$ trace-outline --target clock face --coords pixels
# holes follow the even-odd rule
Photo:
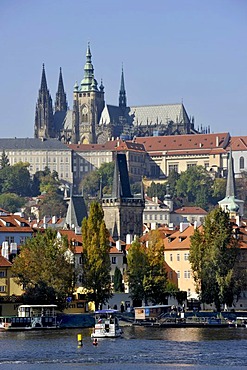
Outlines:
[[[83,115],[84,114],[87,114],[88,113],[88,109],[85,105],[82,110]]]

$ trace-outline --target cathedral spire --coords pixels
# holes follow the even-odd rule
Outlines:
[[[119,107],[124,108],[126,108],[127,104],[126,94],[124,82],[124,78],[123,65],[122,67],[121,80],[119,96]]]
[[[45,66],[43,62],[42,69],[41,85],[40,89],[42,92],[46,92],[48,90],[47,85],[45,70]]]
[[[59,76],[58,89],[56,95],[55,107],[55,111],[67,111],[68,107],[66,98],[66,94],[64,90],[64,86],[63,82],[62,71],[61,66],[60,69]]]
[[[52,101],[47,85],[45,70],[45,67],[43,63],[42,70],[41,85],[39,91],[36,107],[35,118],[34,136],[37,138],[47,138],[54,137],[53,114]]]

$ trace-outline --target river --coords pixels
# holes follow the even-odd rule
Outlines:
[[[46,369],[57,370],[77,370],[82,369],[93,370],[122,370],[133,369],[137,370],[158,369],[210,369],[214,370],[219,369],[225,370],[234,369],[247,369],[247,328],[182,328],[124,327],[124,333],[122,338],[110,339],[100,339],[97,347],[93,346],[90,336],[91,329],[61,329],[50,331],[6,332],[0,332],[0,369],[9,370],[42,370]],[[78,348],[77,334],[82,334],[83,340],[83,346]]]

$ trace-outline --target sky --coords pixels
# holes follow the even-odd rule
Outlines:
[[[41,78],[42,66],[44,62],[49,90],[54,101],[58,83],[59,68],[62,67],[65,90],[70,108],[73,107],[73,87],[76,81],[80,82],[83,77],[86,51],[88,42],[90,42],[95,77],[99,84],[102,78],[105,89],[105,101],[109,104],[118,105],[121,71],[123,65],[128,106],[183,103],[189,116],[195,116],[195,126],[210,126],[212,133],[229,132],[233,136],[247,136],[247,120],[245,116],[247,103],[247,0],[89,0],[0,0],[0,138],[33,137],[35,109]]]

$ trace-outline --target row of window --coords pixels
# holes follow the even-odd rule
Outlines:
[[[5,236],[5,241],[8,242],[9,246],[10,244],[15,242],[15,237],[13,236]],[[23,245],[29,237],[30,236],[19,236],[19,243],[17,244]]]
[[[144,220],[166,220],[168,219],[168,215],[166,214],[158,214],[160,215],[154,214],[155,215],[150,214],[148,215],[144,213]]]
[[[190,279],[191,275],[191,271],[189,270],[185,270],[184,272],[184,276],[182,276],[186,279]],[[176,273],[178,279],[182,278],[181,277],[181,273],[182,272],[178,271]],[[170,271],[170,279],[174,278],[173,277],[173,271]]]
[[[184,261],[187,261],[189,258],[189,253],[184,253]],[[176,258],[177,261],[180,261],[180,253],[177,253]],[[170,255],[170,261],[173,261],[173,257],[174,257],[172,253]]]

